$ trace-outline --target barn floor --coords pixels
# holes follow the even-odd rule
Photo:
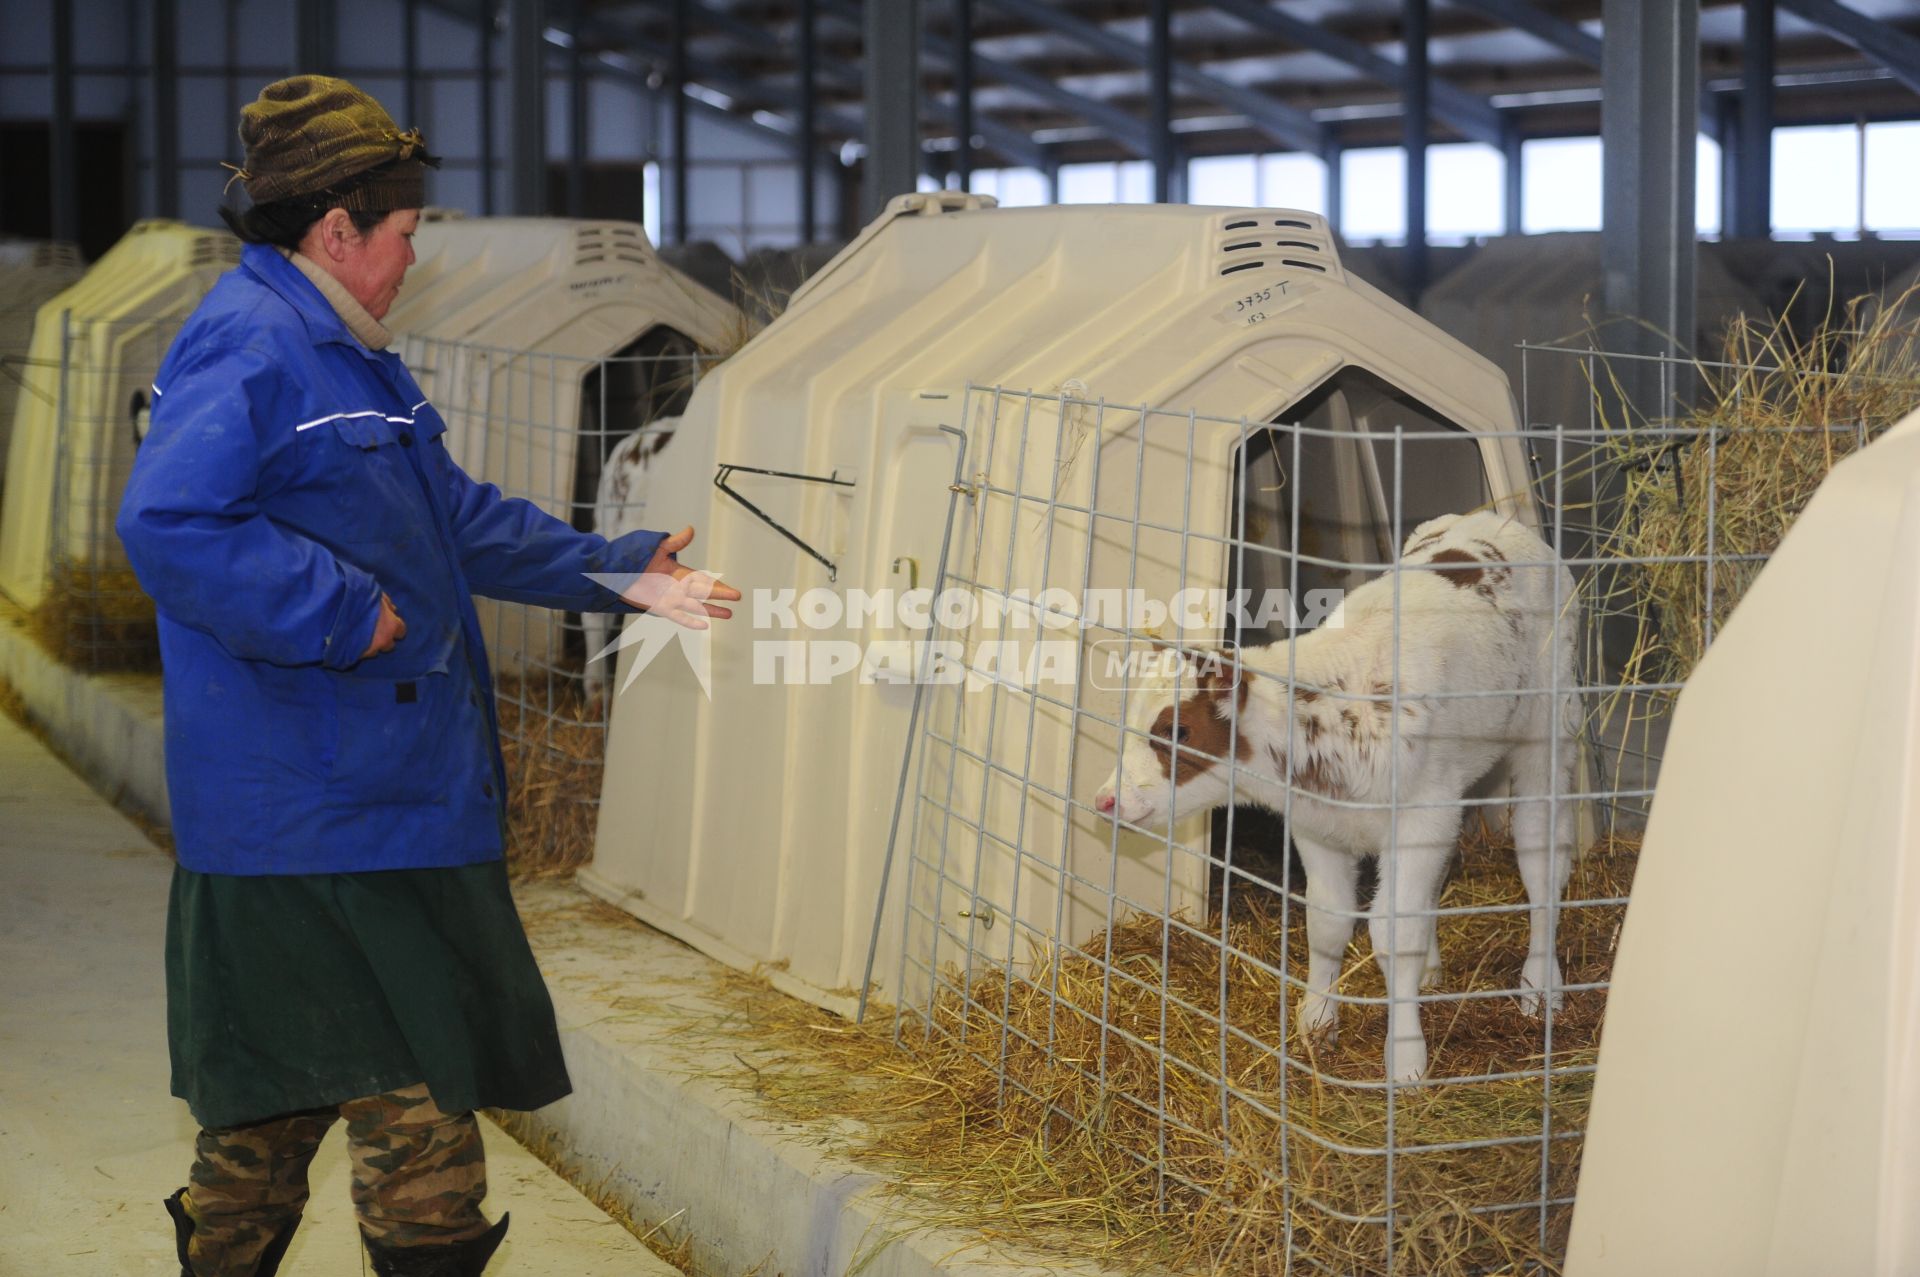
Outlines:
[[[166,855],[12,719],[0,718],[0,994],[0,1277],[175,1277],[179,1270],[162,1199],[183,1181],[196,1129],[183,1104],[169,1096],[161,960],[170,861]],[[639,1277],[676,1272],[520,1145],[489,1124],[485,1130],[493,1191],[489,1213],[512,1210],[511,1231],[493,1268],[530,1277]],[[313,1168],[313,1197],[283,1272],[342,1274],[364,1271],[349,1205],[345,1136],[333,1133]]]

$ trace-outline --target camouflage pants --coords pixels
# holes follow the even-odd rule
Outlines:
[[[240,1128],[200,1132],[185,1205],[195,1225],[189,1253],[196,1277],[251,1277],[263,1251],[279,1232],[300,1216],[308,1197],[308,1168],[326,1132],[338,1119],[345,1118],[352,1166],[351,1196],[362,1231],[374,1240],[397,1246],[460,1242],[483,1234],[489,1226],[479,1207],[487,1191],[483,1148],[476,1118],[472,1113],[446,1114],[434,1104],[424,1084],[343,1103],[338,1109],[307,1112]]]

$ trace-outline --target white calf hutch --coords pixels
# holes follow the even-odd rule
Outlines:
[[[1509,857],[1495,849],[1424,916],[1440,915],[1446,982],[1418,995],[1428,1030],[1465,1018],[1482,1045],[1442,1033],[1427,1079],[1466,1094],[1507,1086],[1505,1125],[1450,1137],[1409,1115],[1424,1089],[1383,1069],[1386,993],[1353,971],[1331,998],[1346,1007],[1340,1059],[1288,1030],[1305,977],[1304,897],[1286,862],[1286,815],[1247,807],[1233,769],[1261,765],[1223,744],[1228,803],[1210,816],[1176,806],[1172,826],[1134,825],[1097,801],[1154,642],[1264,644],[1320,622],[1340,593],[1387,571],[1413,531],[1432,516],[1486,509],[1555,537],[1560,516],[1535,498],[1534,467],[1550,476],[1562,444],[1521,434],[1506,378],[1490,363],[1344,271],[1321,218],[1290,211],[1157,207],[998,209],[976,196],[904,196],[796,294],[784,315],[702,382],[648,481],[653,525],[699,527],[693,559],[748,592],[736,619],[685,648],[651,619],[628,621],[609,735],[590,890],[690,944],[817,1004],[852,1012],[864,994],[892,1008],[898,1032],[971,1042],[1003,1098],[1040,1103],[1046,1130],[1111,1121],[1150,1132],[1133,1162],[1163,1205],[1220,1203],[1331,1241],[1299,1256],[1369,1270],[1431,1231],[1396,1194],[1456,1185],[1464,1219],[1510,1214],[1530,1253],[1551,1256],[1563,1238],[1579,1121],[1547,1108],[1554,1086],[1592,1071],[1565,1043],[1592,1040],[1604,984],[1589,938],[1613,926],[1624,888],[1577,872],[1563,913],[1529,906]],[[1398,656],[1372,674],[1311,689],[1332,724],[1397,723]],[[1543,793],[1484,784],[1459,805],[1585,814],[1564,742]],[[1260,1206],[1172,1159],[1175,1145],[1226,1166],[1248,1142],[1284,1151],[1249,1173]],[[1488,542],[1405,570],[1443,570],[1462,589],[1524,568]],[[1572,673],[1544,661],[1517,694],[1552,698],[1567,742],[1581,729]],[[1510,1166],[1497,1182],[1444,1161],[1464,1148]],[[1527,999],[1522,979],[1558,985],[1555,925],[1574,950],[1563,986]],[[1559,644],[1580,610],[1565,596],[1538,623]],[[1554,1046],[1554,1018],[1528,1014],[1566,1000],[1579,1030]],[[1207,590],[1251,596],[1239,616],[1207,612]],[[1260,1260],[1297,1251],[1269,1229]],[[1313,1096],[1326,1095],[1353,1119],[1342,1128]],[[1284,645],[1263,655],[1265,677],[1285,668]],[[1565,880],[1563,842],[1541,892]],[[1200,1115],[1179,1110],[1177,1092],[1205,1096]]]
[[[682,403],[701,367],[700,353],[737,341],[742,322],[735,308],[662,261],[637,223],[521,218],[474,218],[423,223],[415,239],[416,262],[386,323],[398,336],[396,347],[448,425],[448,446],[470,474],[586,528],[603,459],[626,434]],[[482,602],[483,617],[496,667],[508,671],[559,665],[562,630],[557,619],[524,608]]]
[[[1920,1264],[1920,847],[1913,780],[1920,765],[1920,484],[1920,413],[1834,470],[1745,597],[1680,697],[1620,949],[1566,1269],[1570,1277],[1719,1272],[1765,1277],[1811,1274],[1913,1274]]]
[[[21,607],[35,608],[47,593],[51,561],[57,557],[82,577],[126,568],[112,525],[132,463],[141,418],[150,402],[152,378],[181,324],[218,278],[238,261],[240,243],[228,233],[161,221],[139,222],[76,283],[40,306],[9,443],[4,513],[0,520],[0,589]]]
[[[1394,428],[1459,431],[1466,448],[1422,441],[1430,465],[1408,467],[1407,530],[1426,514],[1495,503],[1530,516],[1525,456],[1514,437],[1513,402],[1498,370],[1342,271],[1322,220],[1312,214],[1175,207],[997,210],[978,196],[905,196],[797,293],[785,315],[703,382],[651,480],[655,526],[698,526],[695,558],[745,589],[905,590],[935,583],[957,474],[973,487],[957,509],[949,567],[994,561],[990,590],[1001,590],[1010,509],[1047,492],[1049,474],[1070,476],[1082,503],[1098,477],[1102,505],[1159,525],[1212,537],[1187,557],[1185,585],[1225,585],[1237,457],[1250,467],[1249,519],[1267,517],[1278,459],[1258,427],[1296,417],[1324,432],[1305,441],[1316,482],[1300,514],[1310,587],[1342,583],[1341,563],[1384,563],[1393,550],[1379,462]],[[888,624],[754,633],[750,604],[741,624],[715,635],[710,701],[676,653],[656,661],[614,703],[595,860],[582,881],[645,919],[732,963],[774,963],[783,986],[826,1005],[848,1006],[862,978],[913,696],[911,686],[766,684],[767,649],[756,681],[755,640],[816,639],[861,643],[908,636]],[[1148,532],[1135,554],[1129,529],[1104,523],[1089,547],[1084,515],[1061,514],[1050,546],[1021,528],[1012,561],[1014,589],[1086,586],[1173,593],[1183,582],[1178,533]],[[1191,905],[1205,899],[1201,866],[1171,865],[1143,840],[1120,858],[1121,895]],[[1023,920],[1074,941],[1102,925],[1107,903],[1058,893],[1059,881],[1020,891]],[[1065,785],[1070,715],[1043,715],[1032,764]],[[980,903],[1011,917],[1015,867],[987,851]],[[1072,817],[1074,864],[1107,864],[1109,836],[1082,812]],[[1095,779],[1111,766],[1113,739],[1086,728],[1075,775]],[[898,917],[883,930],[874,976],[890,995],[900,955]],[[742,467],[725,478],[793,540],[715,488],[722,467]],[[1189,459],[1189,408],[1237,423],[1199,432]],[[1164,416],[1100,405],[1177,406]],[[1032,387],[1035,397],[967,387]]]
[[[76,246],[66,243],[24,240],[0,242],[0,480],[4,479],[6,458],[20,387],[25,377],[35,322],[41,305],[76,282],[85,272],[84,260]]]
[[[1522,350],[1523,345],[1609,348],[1622,340],[1620,329],[1633,321],[1609,319],[1605,311],[1600,235],[1581,231],[1497,238],[1433,286],[1419,302],[1422,315],[1498,364],[1507,373],[1528,423],[1587,429],[1593,421],[1593,382],[1605,385],[1605,372],[1591,361]],[[1756,291],[1739,282],[1711,244],[1697,257],[1696,331],[1678,335],[1680,348],[1704,360],[1721,358],[1721,341],[1730,322],[1740,315],[1761,318],[1765,309]]]

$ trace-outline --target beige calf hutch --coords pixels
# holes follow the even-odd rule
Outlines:
[[[661,261],[638,223],[534,218],[465,218],[423,222],[415,238],[416,261],[385,324],[398,335],[395,346],[448,426],[447,447],[471,475],[585,528],[603,458],[622,437],[683,400],[699,370],[699,352],[725,347],[743,323],[734,307]],[[561,664],[562,623],[545,612],[481,601],[481,614],[494,666],[505,674]]]
[[[1534,518],[1512,395],[1494,366],[1343,270],[1323,218],[1300,212],[1159,206],[997,209],[985,198],[950,193],[902,197],[796,294],[784,315],[701,383],[649,482],[655,527],[698,526],[693,559],[749,592],[738,619],[712,634],[709,698],[680,652],[668,647],[613,702],[595,858],[580,880],[599,895],[736,967],[766,964],[779,986],[820,1004],[850,1010],[865,975],[915,697],[911,686],[823,673],[775,650],[792,641],[857,649],[916,636],[896,612],[850,620],[831,597],[948,585],[976,596],[1132,587],[1165,599],[1179,589],[1288,584],[1287,571],[1236,564],[1228,546],[1244,505],[1249,538],[1285,549],[1297,520],[1301,585],[1342,586],[1392,558],[1394,526],[1487,503]],[[1108,923],[1112,897],[1172,910],[1205,906],[1205,867],[1131,833],[1110,854],[1111,823],[1087,805],[1114,758],[1113,732],[1054,698],[1001,737],[989,759],[950,752],[954,783],[980,803],[977,825],[953,846],[947,872],[972,898],[944,897],[935,926],[965,930],[993,921],[1074,944]],[[903,969],[898,890],[878,934],[872,979],[883,997],[918,997],[928,971]],[[960,696],[952,728],[963,740],[990,741],[994,696]],[[1299,445],[1269,446],[1261,427],[1274,421],[1302,423]],[[1019,633],[1016,620],[971,627],[968,648]],[[1087,686],[1081,707],[1117,718],[1118,696]],[[796,590],[795,632],[778,596],[754,605],[754,591]],[[1064,873],[1010,851],[1008,843],[1045,847]],[[1302,480],[1297,510],[1286,493],[1296,460]],[[1396,466],[1395,428],[1428,436],[1405,441]],[[924,821],[899,840],[939,837]],[[1085,655],[1094,632],[1066,633]]]
[[[138,420],[150,403],[152,378],[180,326],[222,273],[238,262],[240,242],[228,233],[163,221],[140,221],[73,285],[45,302],[38,311],[8,451],[4,513],[0,517],[0,590],[23,608],[37,607],[47,591],[51,560],[56,554],[82,575],[121,570],[127,565],[112,527],[136,448]]]

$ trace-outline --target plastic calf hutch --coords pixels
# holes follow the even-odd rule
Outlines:
[[[1463,265],[1436,283],[1419,303],[1422,315],[1498,364],[1507,374],[1530,425],[1562,426],[1570,430],[1595,429],[1593,383],[1606,384],[1607,370],[1587,368],[1581,359],[1521,351],[1520,344],[1606,347],[1618,338],[1615,329],[1603,326],[1597,335],[1590,325],[1604,323],[1600,300],[1604,292],[1600,237],[1586,232],[1504,237],[1490,242]],[[1715,245],[1706,245],[1697,263],[1697,323],[1694,333],[1683,335],[1682,346],[1709,361],[1722,357],[1721,340],[1731,320],[1743,313],[1758,318],[1765,314],[1760,296],[1734,278]]]
[[[905,197],[796,296],[786,315],[698,390],[649,494],[662,526],[693,521],[704,530],[699,558],[747,587],[828,586],[875,590],[933,581],[959,446],[942,425],[972,435],[968,472],[1012,474],[1021,463],[1016,430],[1001,430],[994,456],[984,456],[991,405],[979,394],[966,420],[968,382],[1055,391],[1064,384],[1085,401],[1060,422],[1056,403],[1035,401],[1028,453],[1034,474],[1053,465],[1058,434],[1099,416],[1118,440],[1139,437],[1140,413],[1098,413],[1093,402],[1177,406],[1180,420],[1156,419],[1146,503],[1152,518],[1177,525],[1190,487],[1194,529],[1226,532],[1235,444],[1212,440],[1187,467],[1185,410],[1323,425],[1330,430],[1450,429],[1472,433],[1513,429],[1512,401],[1498,371],[1342,271],[1318,217],[1269,210],[1111,209],[992,211],[968,196]],[[832,1003],[859,981],[905,736],[910,687],[768,685],[755,679],[754,638],[721,630],[713,655],[714,700],[706,704],[677,659],[658,662],[615,705],[596,861],[585,877],[603,895],[730,961],[779,963],[795,991]],[[1333,559],[1377,562],[1390,553],[1367,449],[1326,441],[1301,528]],[[1497,498],[1513,509],[1525,505],[1524,459],[1513,439],[1479,442],[1465,465],[1410,466],[1403,522]],[[1170,593],[1178,574],[1167,546],[1141,548],[1097,536],[1089,583]],[[800,549],[712,488],[720,464],[842,479],[835,486],[735,473],[730,482],[814,552]],[[1135,448],[1108,447],[1108,492],[1132,491]],[[987,558],[1005,549],[1005,528],[974,527],[964,502],[954,546],[998,537]],[[1122,866],[1155,900],[1169,869],[1149,856]],[[1111,763],[1111,743],[1088,742],[1078,766],[1089,777]],[[1022,580],[1040,585],[1039,547],[1021,545]],[[1219,584],[1226,572],[1218,554],[1187,581]],[[1069,940],[1093,924],[1077,903],[1066,910]],[[874,633],[845,627],[802,637],[867,641]],[[1204,881],[1178,882],[1175,907],[1198,899]],[[1089,835],[1077,853],[1107,861],[1105,838]]]
[[[1532,518],[1524,455],[1516,437],[1513,398],[1499,369],[1343,270],[1323,219],[1309,213],[1160,206],[997,210],[984,198],[950,193],[901,197],[800,291],[780,319],[702,382],[649,484],[657,527],[698,526],[693,559],[746,589],[925,590],[937,578],[950,507],[955,509],[949,566],[984,561],[1036,592],[1047,578],[1071,589],[1133,586],[1156,595],[1226,583],[1236,467],[1244,462],[1249,506],[1279,503],[1290,461],[1259,449],[1260,425],[1281,420],[1321,427],[1299,513],[1302,556],[1384,563],[1393,553],[1378,464],[1396,426],[1458,435],[1459,448],[1406,443],[1404,528],[1431,514],[1494,503]],[[713,634],[709,700],[679,653],[668,648],[613,703],[595,858],[580,880],[602,897],[732,965],[767,964],[783,988],[823,1005],[848,1008],[861,982],[908,734],[913,687],[837,680],[822,686],[767,681],[755,641],[901,638],[890,617],[794,633],[757,630],[751,604]],[[1068,840],[1076,871],[1174,908],[1205,906],[1205,873],[1128,842],[1115,867],[1105,818],[1057,809],[1026,813],[1029,837]],[[1134,545],[1129,527],[1053,510],[1058,532],[1044,549],[1019,504],[988,501],[987,487],[1016,485],[1045,492],[1053,475],[1083,503],[1097,475],[1100,508],[1200,535],[1186,561],[1164,533]],[[1072,776],[1061,769],[1075,725],[1043,711],[1033,756],[1083,804],[1114,760],[1113,732],[1082,733]],[[1025,885],[1019,917],[1071,944],[1102,925],[1104,905],[1060,880]],[[891,982],[901,951],[898,912],[882,927],[875,981]],[[1008,867],[982,863],[982,899],[1011,900]],[[1193,441],[1188,410],[1247,423]],[[724,465],[808,478],[733,472],[726,482],[792,539],[715,487]],[[1087,703],[1115,715],[1118,698],[1089,690]],[[1287,521],[1262,506],[1269,536]],[[981,696],[959,731],[977,731]],[[950,492],[959,464],[971,496]]]
[[[4,514],[0,518],[0,589],[22,607],[38,606],[48,586],[50,556],[56,552],[81,571],[124,568],[126,564],[112,526],[136,448],[136,419],[148,407],[153,376],[181,324],[223,272],[238,262],[240,244],[232,235],[162,220],[138,223],[75,284],[44,303],[38,311],[8,451]]]
[[[972,195],[903,196],[795,295],[783,317],[703,381],[649,483],[659,526],[699,525],[698,559],[747,589],[907,590],[935,579],[951,502],[959,501],[952,541],[1011,561],[1024,588],[1040,589],[1048,560],[1086,554],[1087,586],[1160,592],[1226,584],[1228,555],[1198,553],[1183,573],[1170,543],[1136,547],[1112,527],[1042,546],[1007,530],[1019,522],[950,493],[963,432],[973,479],[1059,470],[1062,435],[1099,433],[1100,503],[1220,539],[1231,531],[1238,460],[1256,494],[1277,493],[1277,458],[1258,452],[1259,422],[1298,421],[1328,430],[1302,502],[1302,555],[1384,563],[1394,549],[1380,500],[1380,437],[1395,427],[1456,433],[1464,447],[1407,448],[1403,523],[1488,502],[1533,517],[1520,440],[1472,436],[1516,430],[1512,397],[1498,369],[1341,269],[1323,218],[1293,211],[1180,207],[998,208]],[[827,1006],[850,1006],[864,969],[912,706],[912,687],[852,683],[791,687],[756,666],[756,638],[868,642],[900,636],[883,621],[768,635],[748,607],[710,648],[710,702],[674,652],[614,699],[595,857],[581,880],[602,897],[737,967],[768,963],[782,987]],[[1147,853],[1117,863],[1118,893],[1189,909],[1206,904],[1206,875]],[[1104,923],[1104,900],[1061,899],[1058,882],[1020,895],[1034,920],[1071,944]],[[1055,782],[1088,794],[1115,758],[1111,738],[1078,743],[1076,773]],[[1231,438],[1212,437],[1188,457],[1187,411],[1249,422]],[[1073,821],[1072,862],[1109,866],[1107,831]],[[1143,413],[1099,408],[1099,403],[1177,408],[1177,427],[1138,447]],[[715,488],[719,467],[750,467],[839,483],[734,472],[727,482],[793,539]],[[899,917],[881,927],[875,979],[889,980],[899,956]],[[1050,721],[1036,755],[1057,771],[1072,728]],[[967,392],[969,384],[1034,390],[1032,399]],[[1009,413],[1030,415],[1025,428],[990,428]],[[1075,401],[1062,422],[1060,387]]]
[[[397,348],[448,425],[448,447],[470,473],[581,527],[587,526],[601,462],[618,440],[659,413],[676,411],[696,373],[696,351],[721,348],[740,331],[735,308],[662,262],[637,223],[484,217],[423,223],[415,239],[417,261],[385,323],[399,335]],[[559,629],[545,618],[506,622],[507,608],[482,603],[491,655],[501,671],[554,660]]]
[[[1914,782],[1920,761],[1920,413],[1832,472],[1757,579],[1679,697],[1613,976],[1566,1269],[1570,1277],[1710,1272],[1772,1277],[1806,1274],[1905,1274],[1920,1271],[1920,853]]]
[[[4,479],[7,448],[16,411],[19,387],[25,374],[36,316],[41,305],[76,282],[85,272],[84,261],[77,247],[63,242],[23,241],[0,242],[0,480]]]

